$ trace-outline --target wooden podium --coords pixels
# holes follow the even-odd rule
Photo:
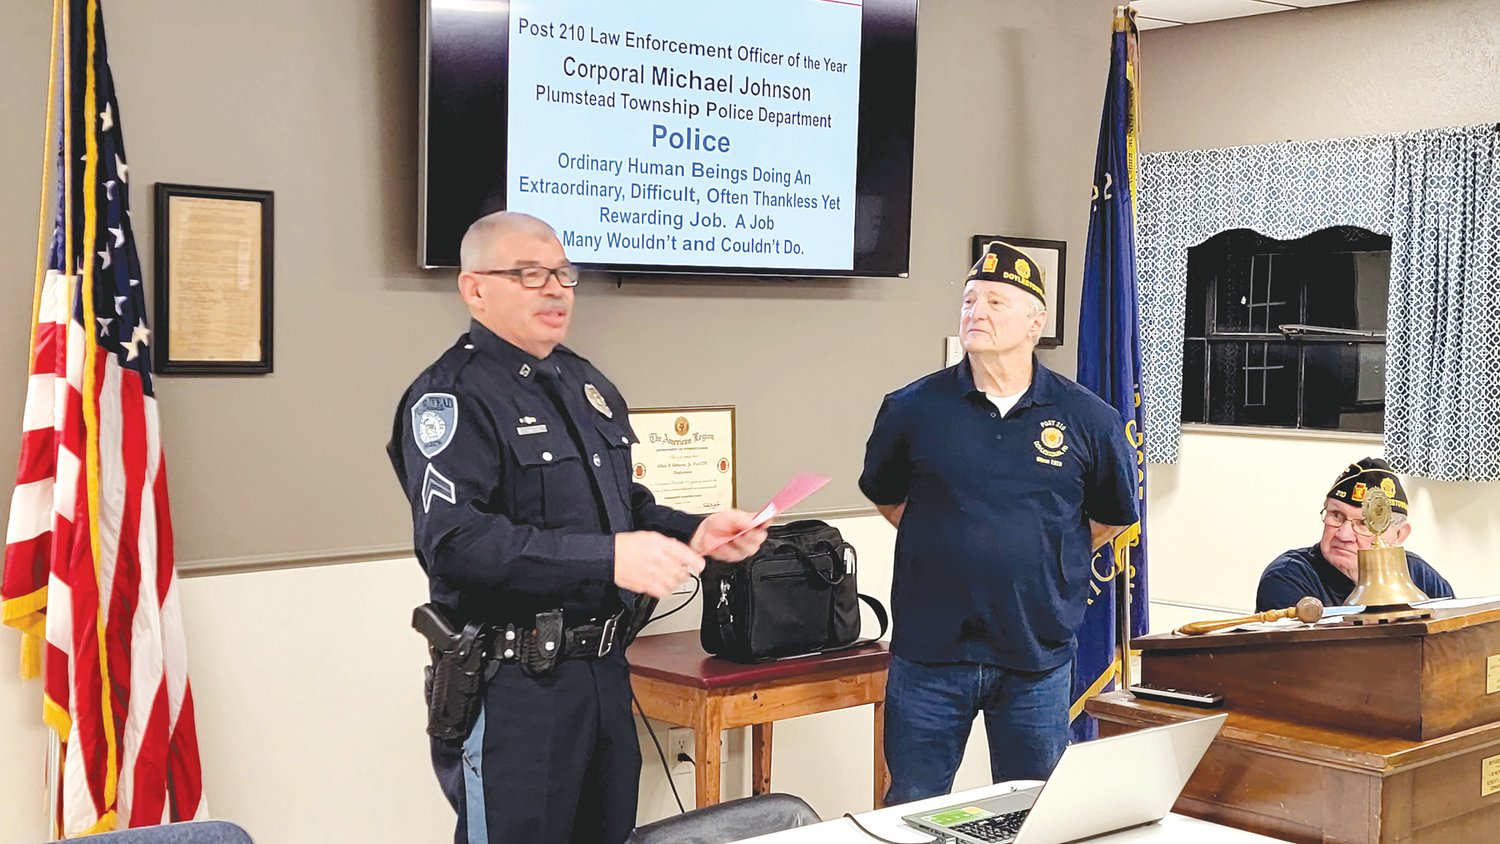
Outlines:
[[[1229,719],[1177,803],[1177,812],[1292,841],[1374,844],[1451,844],[1500,842],[1500,602],[1459,609],[1434,610],[1430,619],[1357,627],[1347,622],[1289,629],[1188,636],[1164,633],[1133,640],[1141,655],[1141,680],[1151,685],[1221,693]],[[1089,700],[1085,708],[1099,720],[1102,736],[1193,718],[1214,711],[1147,701],[1118,690]]]

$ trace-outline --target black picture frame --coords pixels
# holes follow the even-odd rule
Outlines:
[[[982,258],[987,243],[996,240],[1004,241],[1031,256],[1035,264],[1043,270],[1043,285],[1046,295],[1048,319],[1037,345],[1041,348],[1054,348],[1062,346],[1065,342],[1066,272],[1066,241],[996,235],[973,235],[971,242],[970,268]]]
[[[273,270],[274,197],[271,191],[161,183],[156,183],[154,215],[154,277],[155,317],[154,372],[161,375],[259,375],[273,373],[274,301]],[[196,198],[260,204],[259,251],[259,357],[252,360],[195,359],[175,356],[172,351],[173,320],[187,319],[189,315],[173,313],[171,306],[173,269],[171,265],[172,201],[176,198]]]

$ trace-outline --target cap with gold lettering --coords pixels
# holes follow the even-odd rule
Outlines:
[[[1388,462],[1380,458],[1367,457],[1347,467],[1339,476],[1326,496],[1356,507],[1361,505],[1370,489],[1378,487],[1386,494],[1392,510],[1403,514],[1408,513],[1408,502],[1404,488]]]
[[[1012,245],[1000,240],[986,242],[984,254],[968,273],[968,279],[1010,284],[1018,287],[1035,296],[1046,306],[1046,298],[1043,286],[1043,272],[1030,256]]]

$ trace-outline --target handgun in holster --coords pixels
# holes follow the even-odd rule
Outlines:
[[[499,668],[499,661],[490,659],[488,653],[490,627],[480,622],[470,622],[456,630],[439,606],[429,603],[415,608],[413,616],[413,627],[427,639],[433,663],[425,669],[429,708],[427,732],[434,738],[451,741],[465,739],[476,721],[483,701],[485,684]]]

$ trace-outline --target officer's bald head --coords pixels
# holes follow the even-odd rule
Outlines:
[[[460,269],[466,273],[496,268],[491,265],[498,258],[503,258],[503,254],[497,256],[496,251],[503,251],[505,242],[512,236],[528,236],[546,240],[557,240],[557,235],[550,225],[538,218],[521,212],[498,211],[480,218],[471,225],[463,237],[460,248]]]
[[[461,269],[456,280],[459,293],[473,318],[497,336],[541,360],[566,338],[577,277],[553,228],[538,218],[521,213],[498,212],[479,219],[470,227],[461,244]],[[546,269],[541,286],[526,286],[519,270]]]

